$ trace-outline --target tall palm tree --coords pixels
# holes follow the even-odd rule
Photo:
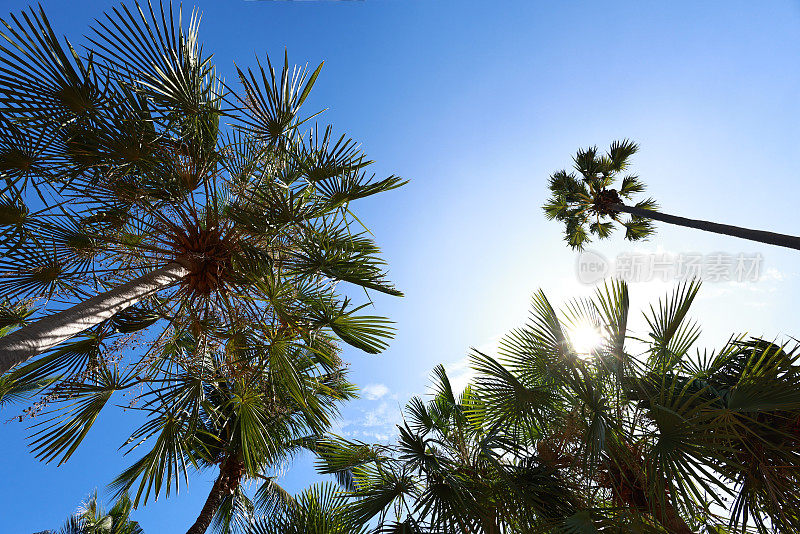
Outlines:
[[[687,218],[660,212],[655,201],[651,197],[631,204],[635,195],[642,193],[646,187],[636,175],[620,175],[629,168],[629,158],[638,151],[638,146],[630,140],[614,141],[605,155],[599,153],[597,147],[578,150],[574,160],[574,168],[580,175],[562,170],[551,175],[549,182],[551,196],[543,206],[547,218],[565,223],[565,239],[573,249],[582,250],[593,235],[600,239],[608,238],[615,229],[615,222],[625,228],[625,239],[633,241],[645,239],[654,232],[653,220],[778,246],[800,250],[800,237]],[[621,213],[631,215],[626,221],[619,217]],[[612,188],[616,180],[621,177],[618,189]]]
[[[353,473],[350,509],[359,519],[383,512],[402,501],[406,524],[421,525],[414,532],[499,532],[656,532],[676,534],[702,533],[794,532],[800,529],[800,349],[755,338],[730,337],[716,353],[695,349],[701,329],[688,315],[699,285],[687,282],[644,314],[645,331],[635,336],[630,331],[628,289],[623,282],[612,282],[597,290],[595,298],[570,301],[557,313],[542,292],[535,294],[529,323],[502,338],[497,358],[473,351],[474,382],[463,396],[480,400],[461,403],[465,422],[490,430],[481,447],[454,448],[439,430],[428,437],[426,429],[435,426],[440,409],[451,404],[440,385],[426,410],[418,400],[411,400],[397,445],[386,448],[332,439],[320,462],[323,472]],[[578,353],[574,337],[587,326],[598,329],[603,338],[592,351]],[[493,507],[499,525],[469,519],[469,514]],[[487,468],[452,458],[458,450],[472,451],[470,459],[485,455]],[[502,500],[480,490],[501,479]],[[517,479],[511,475],[516,465],[538,468]],[[458,423],[444,426],[449,434],[460,432]],[[528,487],[519,481],[537,481]]]
[[[340,490],[332,482],[313,485],[284,503],[276,512],[266,516],[262,516],[252,522],[246,530],[247,534],[367,534],[368,528],[354,525],[347,513]]]
[[[358,226],[350,202],[401,186],[395,175],[379,180],[365,170],[370,163],[355,142],[324,127],[311,126],[299,112],[320,72],[290,66],[286,57],[278,74],[270,63],[238,72],[239,88],[228,86],[217,74],[210,55],[199,42],[197,11],[187,18],[170,6],[122,4],[95,22],[82,49],[58,38],[41,8],[4,20],[0,48],[0,171],[0,295],[12,303],[37,303],[38,317],[0,340],[0,374],[81,334],[108,343],[114,321],[123,322],[123,332],[150,327],[147,339],[154,339],[171,323],[192,324],[202,332],[206,323],[269,325],[278,321],[299,329],[325,322],[332,328],[356,308],[336,295],[337,281],[394,295],[401,295],[386,279],[376,245]],[[374,352],[379,346],[350,337],[357,345]],[[208,344],[218,340],[206,334]]]
[[[359,289],[402,295],[387,279],[378,248],[354,214],[352,201],[401,186],[399,177],[376,179],[365,170],[369,162],[352,139],[334,136],[330,127],[302,129],[309,119],[299,113],[320,71],[290,67],[286,57],[278,74],[269,61],[253,70],[237,69],[240,90],[222,83],[198,38],[199,13],[184,17],[170,6],[154,6],[125,3],[95,22],[84,52],[57,38],[41,8],[4,20],[4,43],[0,45],[1,124],[0,131],[0,295],[3,335],[0,339],[0,392],[48,386],[29,414],[35,418],[33,449],[42,460],[66,462],[86,436],[100,412],[116,392],[138,398],[142,389],[173,386],[175,368],[192,367],[191,358],[214,354],[223,361],[222,370],[232,381],[248,369],[247,359],[269,355],[271,373],[282,373],[295,402],[304,403],[302,361],[296,353],[314,349],[331,335],[369,353],[381,353],[394,332],[388,319],[358,313],[363,307],[344,295],[343,282]],[[189,336],[199,348],[191,356],[174,348],[180,336]]]

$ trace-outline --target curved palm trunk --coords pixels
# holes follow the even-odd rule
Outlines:
[[[800,250],[800,237],[759,230],[755,230],[746,228],[677,216],[646,209],[625,205],[620,203],[610,206],[615,211],[622,212],[637,216],[672,224],[740,238],[773,245]]]
[[[238,486],[241,480],[243,473],[243,468],[242,463],[234,459],[230,459],[223,462],[220,467],[220,472],[212,487],[205,503],[195,523],[187,530],[187,534],[204,534],[210,525],[213,518],[226,496],[232,494]]]
[[[67,340],[162,289],[174,284],[188,274],[188,269],[176,263],[172,263],[160,268],[99,295],[94,296],[65,310],[43,318],[38,321],[19,329],[0,339],[0,374],[4,373],[12,367],[48,350]]]

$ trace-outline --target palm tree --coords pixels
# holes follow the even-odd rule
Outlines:
[[[349,490],[350,502],[344,507],[355,522],[364,524],[377,517],[379,532],[438,533],[462,533],[541,532],[578,512],[581,508],[578,494],[568,481],[537,461],[533,461],[508,438],[514,434],[507,434],[486,417],[484,401],[471,385],[456,397],[443,366],[434,368],[433,396],[429,402],[414,396],[406,406],[404,423],[400,427],[397,445],[379,446],[337,438],[322,442],[317,451],[320,457],[319,468],[322,473],[336,474]]]
[[[477,389],[483,393],[487,412],[507,426],[520,424],[530,432],[537,457],[572,480],[583,483],[588,506],[619,522],[647,524],[671,533],[690,533],[707,524],[744,532],[749,522],[764,533],[772,526],[780,531],[796,531],[800,523],[795,514],[800,463],[795,426],[800,416],[800,384],[797,365],[800,350],[760,340],[731,337],[717,353],[692,352],[701,330],[687,315],[700,286],[693,283],[683,284],[644,315],[649,330],[639,339],[628,332],[628,292],[625,283],[611,283],[598,290],[595,299],[573,301],[558,315],[541,292],[535,298],[530,324],[506,337],[499,352],[505,366],[489,356],[476,354]],[[575,352],[569,335],[581,323],[597,326],[606,339],[588,358]],[[726,497],[735,499],[732,508],[724,505]]]
[[[187,17],[167,6],[122,4],[94,23],[85,51],[57,38],[42,8],[5,19],[0,48],[0,176],[0,295],[12,303],[38,304],[38,319],[0,339],[0,374],[81,334],[105,344],[120,330],[109,327],[117,320],[125,333],[148,326],[147,339],[156,339],[171,323],[193,324],[203,332],[205,323],[269,325],[278,321],[300,330],[323,322],[332,328],[356,308],[337,296],[337,281],[394,295],[401,295],[386,279],[378,249],[365,232],[359,232],[351,201],[402,186],[399,177],[377,179],[365,170],[370,163],[354,141],[334,135],[331,127],[308,127],[300,111],[320,71],[289,66],[287,56],[278,75],[270,62],[238,73],[238,90],[223,82],[198,38],[199,12]],[[374,353],[380,347],[351,336],[347,339]]]
[[[87,501],[83,503],[75,515],[71,517],[60,531],[60,534],[144,534],[143,530],[138,523],[130,519],[130,515],[133,508],[131,500],[126,495],[122,495],[108,512],[104,511],[99,505],[96,490]]]
[[[634,204],[626,203],[645,190],[645,186],[637,176],[629,174],[623,175],[617,190],[611,187],[619,176],[628,169],[630,157],[637,152],[639,146],[628,140],[613,142],[606,154],[599,154],[597,147],[578,150],[574,160],[574,168],[581,176],[561,170],[551,175],[549,182],[551,196],[543,206],[547,218],[565,223],[565,239],[573,249],[582,250],[594,234],[600,239],[608,238],[615,228],[615,222],[625,227],[625,239],[633,241],[645,239],[654,232],[653,220],[759,242],[800,250],[800,237],[686,218],[660,212],[656,203],[652,198],[641,200]],[[623,222],[620,213],[630,214],[629,218]]]
[[[29,399],[54,382],[55,378],[44,378],[37,380],[20,380],[18,376],[7,375],[0,375],[0,408],[10,404],[22,402]],[[26,319],[35,311],[23,305],[0,305],[0,339],[20,325],[24,324]]]
[[[271,474],[282,470],[297,452],[314,449],[316,441],[328,428],[341,403],[354,395],[355,387],[346,380],[346,372],[333,337],[318,333],[308,345],[287,338],[275,339],[268,347],[251,341],[258,331],[244,331],[220,353],[207,351],[191,331],[185,331],[172,336],[165,347],[172,359],[152,363],[162,367],[162,380],[148,383],[148,390],[137,399],[148,418],[128,439],[129,453],[149,443],[151,447],[115,480],[113,485],[124,494],[133,489],[133,505],[145,504],[149,497],[178,490],[181,478],[187,479],[189,470],[211,470],[217,475],[203,507],[187,534],[203,534],[213,522],[215,533],[241,532],[256,513],[276,513],[289,499]],[[252,499],[247,495],[246,486],[257,482],[259,487]]]
[[[354,525],[348,515],[338,488],[332,483],[321,483],[310,487],[286,502],[276,511],[268,516],[262,516],[252,522],[247,530],[247,534],[366,534],[367,528]]]
[[[497,358],[474,351],[472,358],[477,377],[456,405],[448,400],[447,389],[439,385],[429,406],[411,399],[397,445],[386,448],[332,439],[319,467],[325,472],[353,473],[350,508],[357,519],[384,512],[399,502],[406,512],[405,523],[421,526],[409,532],[655,532],[677,534],[701,533],[794,532],[800,528],[800,349],[755,338],[730,337],[716,353],[695,349],[701,328],[687,316],[699,288],[695,283],[684,284],[644,314],[645,331],[636,337],[629,331],[628,287],[620,281],[598,289],[594,299],[577,299],[557,313],[542,292],[535,295],[529,324],[510,333],[501,342]],[[463,428],[485,428],[490,438],[472,438],[483,446],[453,446],[470,440],[450,439],[439,429],[429,435],[426,429],[438,427],[439,412],[461,404]],[[574,337],[588,326],[602,334],[602,340],[591,352],[577,352]],[[489,509],[497,524],[469,517]],[[499,479],[503,484],[495,495],[483,490]],[[442,428],[451,435],[460,433],[459,424],[449,423]],[[525,476],[515,477],[516,466],[526,466]],[[460,449],[468,453],[463,460],[454,459]],[[486,468],[475,461],[484,454]]]
[[[269,354],[272,373],[282,373],[295,402],[304,403],[302,361],[295,357],[333,336],[370,354],[383,351],[394,332],[388,319],[358,313],[362,307],[344,295],[342,284],[401,296],[387,279],[378,248],[354,214],[352,201],[401,186],[399,177],[376,179],[365,170],[369,162],[352,139],[334,136],[330,127],[301,130],[308,119],[299,113],[320,71],[289,67],[287,56],[278,75],[269,60],[254,70],[237,70],[241,90],[234,90],[220,80],[198,38],[199,13],[193,12],[188,22],[170,7],[148,5],[121,5],[96,22],[83,55],[67,41],[58,41],[42,9],[4,20],[6,44],[0,45],[0,86],[2,90],[0,140],[0,295],[1,299],[0,373],[6,372],[0,391],[29,391],[31,387],[48,386],[27,415],[38,417],[32,444],[39,459],[67,461],[115,393],[139,397],[142,388],[174,387],[174,368],[191,368],[191,358],[215,354],[225,375],[233,381],[251,365],[245,360]],[[196,354],[175,350],[174,339],[194,339]]]

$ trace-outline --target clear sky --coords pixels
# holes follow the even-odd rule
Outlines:
[[[370,356],[347,349],[353,379],[365,389],[362,399],[347,406],[339,431],[367,441],[389,437],[408,395],[424,393],[431,367],[443,362],[462,385],[469,374],[464,358],[471,345],[489,350],[501,334],[525,320],[530,294],[541,286],[555,303],[593,290],[575,277],[576,256],[561,240],[561,228],[541,215],[548,174],[566,166],[577,148],[630,136],[642,145],[633,165],[666,212],[794,234],[800,234],[798,150],[800,139],[800,3],[793,1],[566,2],[442,0],[285,1],[195,0],[204,15],[200,33],[221,71],[232,80],[232,65],[253,66],[255,54],[278,56],[287,48],[292,62],[326,65],[305,110],[329,109],[323,119],[361,141],[378,174],[397,174],[412,180],[405,188],[362,202],[358,211],[384,249],[394,281],[407,295],[402,299],[376,297],[376,311],[397,321],[398,337],[384,355]],[[734,331],[773,337],[800,333],[797,317],[800,255],[731,238],[661,225],[655,239],[635,247],[616,238],[591,247],[608,258],[631,252],[762,254],[761,281],[744,283],[705,283],[693,313],[704,327],[703,343],[716,348]],[[15,408],[0,413],[0,532],[27,534],[59,526],[93,488],[100,490],[132,460],[116,452],[131,429],[123,412],[101,418],[78,453],[63,467],[39,464],[25,448],[26,425],[11,421]],[[178,496],[140,508],[135,515],[147,533],[184,532],[198,514],[214,477],[211,472],[196,475]],[[41,0],[56,30],[79,44],[89,24],[110,3],[97,0]],[[283,484],[293,492],[315,480],[308,458],[288,467]],[[633,303],[637,308],[675,285],[671,282],[632,283]],[[19,12],[27,1],[1,0],[1,12]]]

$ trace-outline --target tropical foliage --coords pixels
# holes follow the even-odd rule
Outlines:
[[[356,521],[367,522],[376,516],[384,532],[484,532],[490,534],[506,531],[512,525],[521,532],[547,524],[547,518],[572,514],[578,507],[564,479],[521,454],[510,454],[509,442],[491,426],[481,412],[485,404],[471,386],[456,398],[444,369],[440,366],[434,370],[434,397],[427,403],[415,396],[408,405],[404,424],[400,426],[398,444],[389,448],[338,439],[327,442],[321,449],[320,470],[324,473],[334,473],[346,478],[353,500],[347,506]]]
[[[128,452],[146,448],[146,452],[114,481],[114,486],[124,493],[131,489],[135,505],[165,491],[168,496],[194,470],[214,470],[216,477],[204,506],[188,533],[202,533],[212,524],[215,532],[242,532],[255,515],[273,513],[287,497],[275,479],[298,452],[314,449],[316,440],[327,429],[341,402],[353,396],[355,389],[348,381],[332,338],[319,335],[309,347],[299,348],[290,344],[270,346],[270,351],[259,353],[204,353],[197,339],[185,335],[172,340],[170,350],[174,356],[163,364],[162,373],[173,378],[148,389],[139,398],[147,420],[130,436]],[[294,362],[293,375],[274,361],[282,356]],[[238,363],[235,375],[226,372],[226,364],[232,358]],[[248,495],[247,487],[255,485],[255,494]]]
[[[635,337],[629,329],[628,287],[622,282],[612,282],[597,291],[595,298],[571,301],[558,314],[542,292],[535,295],[529,323],[504,337],[497,358],[473,351],[474,383],[456,397],[444,369],[436,369],[433,396],[429,402],[414,397],[408,405],[396,445],[382,446],[331,438],[321,452],[320,470],[338,474],[349,487],[349,512],[362,522],[376,518],[385,532],[668,532],[672,533],[768,531],[791,532],[799,530],[800,422],[800,350],[759,339],[732,338],[713,354],[695,349],[701,329],[687,316],[699,285],[687,283],[644,313],[646,332]],[[586,323],[601,331],[604,341],[587,356],[576,351],[569,334]]]
[[[9,403],[41,391],[41,398],[25,413],[33,423],[32,448],[38,459],[67,462],[88,433],[102,410],[124,395],[127,407],[145,415],[145,423],[132,433],[128,450],[146,451],[115,483],[123,491],[134,489],[133,505],[172,491],[196,469],[217,468],[219,476],[201,516],[215,519],[222,530],[251,505],[239,482],[259,479],[274,490],[269,471],[288,461],[308,437],[323,433],[339,402],[353,395],[339,356],[342,342],[370,353],[381,353],[394,333],[390,321],[366,313],[352,298],[360,291],[402,295],[386,278],[386,267],[372,238],[353,212],[353,202],[403,185],[397,176],[378,179],[367,171],[370,162],[353,140],[317,124],[301,111],[321,70],[290,66],[287,56],[276,69],[267,57],[253,69],[236,69],[237,87],[223,81],[198,35],[200,14],[148,3],[122,4],[95,21],[83,49],[57,37],[41,7],[3,20],[0,53],[0,311],[0,402]]]
[[[275,507],[270,515],[264,515],[254,520],[247,531],[248,534],[366,534],[367,529],[356,526],[343,506],[343,498],[335,483],[322,483],[310,487],[301,493]]]
[[[9,309],[29,303],[38,304],[39,321],[21,328],[2,339],[5,359],[29,350],[15,361],[4,361],[5,369],[51,347],[46,344],[81,332],[80,339],[60,349],[85,354],[93,348],[131,344],[130,337],[140,338],[149,357],[161,357],[160,338],[182,328],[198,332],[207,348],[223,349],[229,341],[229,333],[244,325],[257,329],[260,339],[272,339],[277,329],[313,332],[322,328],[335,331],[343,340],[373,353],[382,350],[388,330],[382,320],[354,316],[357,307],[335,290],[338,281],[395,295],[400,294],[387,280],[375,244],[364,231],[358,232],[350,202],[399,186],[403,182],[394,176],[376,181],[365,169],[369,162],[353,140],[334,136],[330,127],[301,129],[308,119],[299,113],[319,72],[290,67],[287,58],[277,75],[270,62],[253,70],[238,70],[240,91],[222,83],[198,37],[199,14],[194,13],[188,23],[171,8],[133,5],[115,9],[97,22],[88,38],[92,45],[81,55],[67,40],[61,45],[42,10],[4,21],[6,44],[0,51],[0,86],[3,90],[0,165],[2,176],[2,294]],[[51,371],[74,370],[86,361],[61,355],[37,363]],[[36,317],[24,317],[17,321],[26,324]],[[73,313],[51,313],[64,307]]]
[[[588,533],[800,532],[800,347],[734,335],[713,353],[697,350],[700,328],[687,317],[699,285],[688,282],[644,313],[644,335],[630,332],[628,286],[611,281],[592,298],[572,301],[557,313],[543,293],[534,296],[530,323],[504,337],[497,357],[473,351],[474,383],[455,392],[443,367],[435,368],[432,398],[411,398],[395,444],[377,445],[326,435],[342,403],[356,394],[340,355],[343,343],[373,354],[383,351],[394,333],[389,320],[362,312],[374,291],[397,296],[376,243],[353,211],[353,202],[403,185],[399,177],[375,178],[357,142],[318,124],[302,109],[321,70],[258,61],[254,69],[236,69],[235,86],[222,79],[199,37],[200,14],[149,3],[122,4],[94,22],[83,48],[57,36],[41,7],[2,20],[0,47],[0,407],[41,395],[19,418],[31,421],[33,453],[45,462],[67,462],[87,436],[100,413],[116,399],[139,418],[123,449],[138,457],[113,483],[120,500],[106,513],[94,497],[64,526],[63,533],[137,534],[142,530],[129,516],[134,507],[173,493],[195,473],[210,470],[216,478],[190,532],[295,533]],[[574,171],[553,173],[545,214],[564,224],[568,245],[581,250],[593,237],[608,238],[619,223],[629,241],[648,238],[656,220],[800,249],[800,238],[662,214],[652,199],[634,200],[646,187],[627,171],[638,145],[626,139],[602,154],[594,147],[576,153]],[[334,475],[342,487],[319,484],[294,497],[280,487],[276,477],[301,450],[318,454],[320,472]],[[596,329],[603,341],[587,355],[577,350],[572,335],[581,325]],[[365,305],[352,300],[363,289]]]
[[[129,518],[133,508],[133,502],[125,495],[121,496],[115,503],[110,510],[106,511],[102,508],[98,501],[97,493],[95,491],[91,496],[66,523],[59,532],[59,534],[145,534],[137,522]]]

